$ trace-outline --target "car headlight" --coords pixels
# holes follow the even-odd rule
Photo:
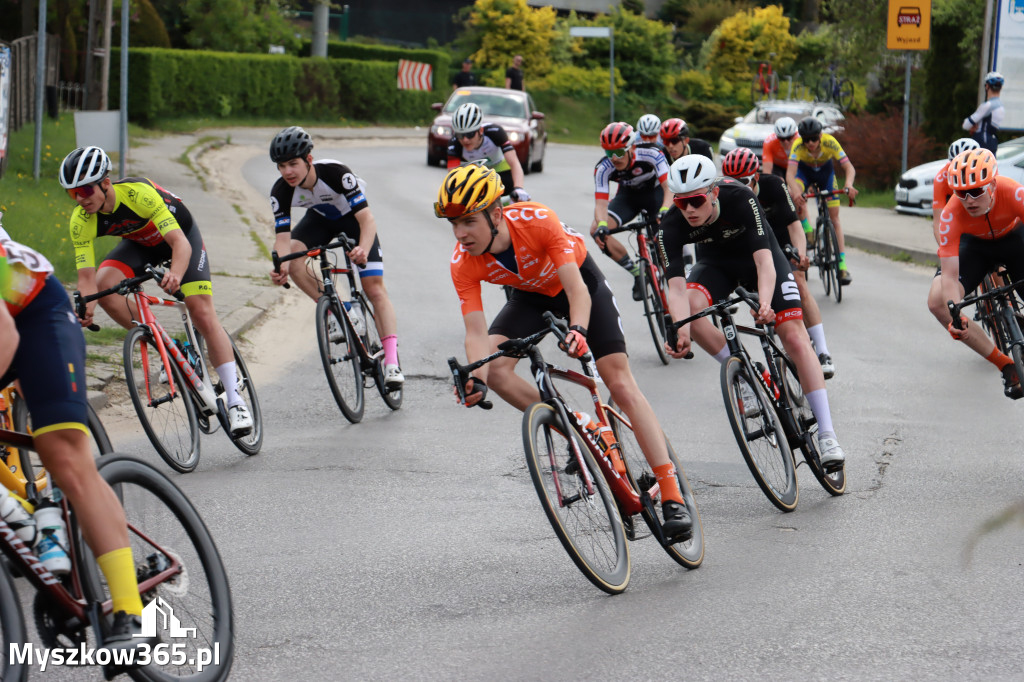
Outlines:
[[[431,127],[431,132],[435,135],[443,137],[450,137],[452,133],[448,127],[444,126],[437,125]]]
[[[508,139],[513,143],[517,142],[524,137],[521,133],[514,131],[509,131],[508,134]]]
[[[734,142],[736,137],[734,128],[730,128],[725,131],[724,132],[721,137],[722,140],[726,140],[730,142]]]

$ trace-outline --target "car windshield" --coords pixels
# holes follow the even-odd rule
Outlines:
[[[996,155],[997,161],[1010,159],[1012,157],[1018,157],[1024,150],[1024,138],[1019,138],[1009,143],[1000,144],[997,148]]]
[[[477,103],[485,116],[501,116],[519,118],[528,118],[525,102],[524,98],[497,94],[466,91],[458,91],[453,94],[445,105],[444,112],[452,113],[461,105],[467,102]]]
[[[809,107],[763,108],[758,107],[749,112],[743,119],[743,123],[755,123],[766,124],[773,123],[779,119],[787,116],[798,120],[810,114],[812,109]]]

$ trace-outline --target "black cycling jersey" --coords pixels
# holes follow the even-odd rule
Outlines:
[[[481,143],[476,149],[466,150],[457,136],[452,137],[449,143],[447,153],[449,160],[449,168],[453,167],[452,159],[456,165],[464,161],[469,162],[483,159],[488,167],[499,171],[505,170],[508,166],[504,156],[506,152],[513,151],[514,147],[510,141],[506,132],[502,127],[496,124],[483,125],[483,138]]]
[[[689,154],[698,154],[703,155],[714,161],[714,153],[711,144],[699,138],[689,138]]]
[[[308,190],[297,186],[293,188],[282,177],[276,181],[271,191],[270,199],[275,221],[275,232],[280,233],[291,231],[291,206],[303,207],[312,210],[330,220],[336,220],[350,213],[354,214],[368,206],[364,192],[364,182],[345,165],[337,161],[327,159],[315,161],[313,165],[317,175],[317,180],[312,189]]]
[[[607,199],[610,192],[610,182],[618,183],[620,191],[650,192],[659,187],[663,179],[667,178],[668,166],[665,156],[657,149],[637,146],[633,152],[633,162],[623,170],[617,170],[609,158],[604,157],[596,164],[594,172],[595,180],[595,196],[599,199]]]
[[[780,246],[791,244],[788,227],[792,223],[798,220],[796,209],[784,179],[774,175],[761,174],[758,181],[758,187],[757,198],[767,217],[770,225]]]
[[[663,216],[658,236],[659,245],[667,262],[666,274],[668,278],[685,276],[683,256],[683,245],[690,243],[698,244],[697,261],[708,259],[731,260],[738,257],[750,259],[756,250],[769,249],[781,253],[760,203],[749,188],[729,178],[719,179],[719,192],[718,203],[720,214],[714,222],[699,226],[691,226],[675,205]]]

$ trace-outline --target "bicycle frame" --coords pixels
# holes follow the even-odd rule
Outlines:
[[[624,226],[620,226],[608,231],[609,236],[625,232],[633,232],[636,236],[638,257],[646,263],[649,273],[650,280],[661,301],[664,310],[668,309],[667,299],[661,284],[664,278],[664,269],[666,265],[666,260],[660,251],[651,249],[651,243],[656,241],[655,233],[656,223],[649,218],[646,210],[641,210],[637,218]]]
[[[1024,283],[1014,283],[1003,269],[1000,273],[1008,283],[1002,286],[991,287],[986,284],[982,292],[964,297],[958,304],[948,300],[947,305],[952,316],[954,327],[960,328],[960,312],[962,308],[975,304],[991,301],[994,306],[992,313],[999,325],[999,332],[1003,337],[1006,346],[1005,350],[1012,352],[1015,348],[1020,349],[1020,353],[1024,354],[1024,333],[1021,329],[1021,325],[1024,321],[1024,316],[1018,308],[1013,295],[1014,291],[1024,288]]]

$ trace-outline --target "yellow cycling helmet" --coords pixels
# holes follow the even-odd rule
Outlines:
[[[497,172],[485,166],[480,162],[475,162],[451,170],[442,183],[434,207],[436,217],[452,220],[484,211],[503,195],[504,186]]]

